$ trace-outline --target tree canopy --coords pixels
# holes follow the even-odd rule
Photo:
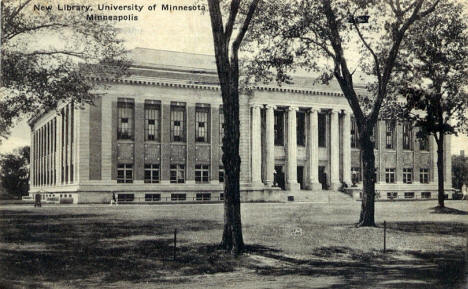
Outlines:
[[[18,197],[19,198],[24,195],[27,195],[29,190],[29,164],[30,150],[29,146],[25,146],[17,149],[12,153],[0,154],[0,184],[2,187],[9,195]]]

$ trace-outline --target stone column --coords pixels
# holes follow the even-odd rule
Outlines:
[[[296,119],[296,115],[298,108],[291,105],[288,110],[288,132],[287,155],[287,167],[288,171],[287,180],[287,190],[299,190],[300,186],[297,181],[297,137],[296,135],[297,131]]]
[[[274,152],[274,110],[276,107],[272,105],[266,105],[266,177],[265,182],[267,186],[273,186],[274,174],[275,157]]]
[[[311,190],[320,190],[323,188],[319,182],[318,173],[318,163],[319,165],[318,156],[318,111],[312,107],[309,111],[309,125],[307,153],[308,167],[309,176],[308,183],[308,188]]]
[[[339,174],[339,132],[338,111],[333,109],[331,113],[330,134],[330,181],[331,185],[330,190],[336,190],[340,187]]]
[[[252,107],[252,124],[251,145],[252,149],[251,153],[252,161],[252,185],[261,185],[261,166],[262,162],[261,149],[261,124],[260,105],[254,104]]]
[[[343,175],[343,182],[350,186],[352,185],[351,176],[351,137],[350,133],[351,129],[350,114],[347,110],[344,111],[343,120]]]

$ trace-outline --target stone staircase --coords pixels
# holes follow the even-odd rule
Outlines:
[[[302,190],[296,191],[284,191],[286,200],[285,201],[303,202],[307,202],[336,203],[349,202],[353,201],[352,197],[345,193],[337,191],[327,190],[316,191]]]

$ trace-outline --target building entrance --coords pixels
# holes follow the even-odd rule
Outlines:
[[[304,183],[304,167],[302,166],[298,166],[297,169],[297,181],[300,185],[300,189],[303,190],[305,188]]]
[[[279,187],[283,190],[285,190],[285,176],[283,170],[283,166],[275,166],[274,181],[274,186]]]
[[[322,186],[322,190],[328,190],[327,175],[325,171],[325,166],[319,166],[319,182],[320,182]]]

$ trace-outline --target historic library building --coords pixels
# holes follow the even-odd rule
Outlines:
[[[221,93],[217,83],[217,76],[214,56],[137,48],[130,53],[133,61],[129,76],[119,80],[93,77],[99,88],[96,92],[103,94],[93,104],[81,108],[66,104],[36,116],[29,121],[31,129],[31,163],[30,180],[31,194],[41,193],[44,201],[83,203],[108,203],[114,195],[121,202],[140,202],[218,201],[223,199],[224,170],[222,160],[223,119]],[[352,111],[337,84],[315,86],[311,78],[296,76],[293,85],[275,86],[258,86],[240,97],[240,119],[241,195],[242,201],[286,201],[299,194],[314,196],[345,189],[358,200],[362,177],[359,146]],[[377,199],[428,199],[437,197],[436,145],[432,137],[425,140],[416,139],[417,127],[391,120],[380,120],[374,132],[377,175]],[[445,184],[450,198],[451,188],[450,137],[447,137],[445,155]]]

